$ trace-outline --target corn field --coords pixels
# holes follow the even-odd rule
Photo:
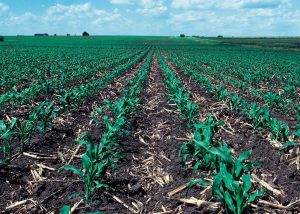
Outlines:
[[[45,38],[23,37],[8,37],[0,45],[0,194],[0,212],[7,213],[209,213],[300,213],[300,52],[287,48],[255,47],[202,42],[196,39],[168,37],[49,37]]]

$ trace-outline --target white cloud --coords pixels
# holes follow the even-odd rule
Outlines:
[[[15,15],[13,15],[11,14],[9,18],[9,20],[11,23],[20,24],[27,21],[33,20],[37,18],[37,16],[30,12],[25,12],[25,13],[19,16]]]
[[[9,6],[4,4],[5,3],[0,3],[0,14],[1,14],[9,10]]]
[[[69,23],[83,23],[87,24],[91,23],[97,25],[116,20],[121,17],[121,16],[118,9],[117,8],[112,11],[113,12],[95,8],[92,7],[91,3],[86,3],[84,4],[73,4],[69,5],[57,4],[48,8],[46,12],[46,15],[42,18],[46,22],[62,22],[69,21]]]
[[[52,14],[63,13],[68,15],[69,14],[76,14],[89,11],[91,9],[91,5],[90,3],[87,3],[83,4],[75,4],[69,5],[57,4],[48,8],[47,13],[48,14]]]
[[[114,9],[113,13],[109,13],[109,12],[102,10],[98,10],[96,9],[92,12],[98,17],[91,23],[95,25],[100,25],[107,22],[111,22],[119,19],[120,17],[121,19],[121,14],[120,16],[118,9]]]
[[[151,8],[156,7],[164,6],[164,0],[141,0],[140,3],[143,7],[147,8]]]
[[[181,24],[193,22],[210,22],[214,20],[215,13],[210,11],[199,13],[198,11],[192,10],[188,10],[190,11],[185,11],[181,13],[177,13],[175,14],[171,13],[170,20],[169,18],[168,23],[176,25],[177,24]]]
[[[154,6],[156,7],[149,8],[137,9],[135,12],[139,14],[151,16],[158,16],[164,13],[168,10],[166,6]]]
[[[141,5],[145,7],[151,7],[155,5],[162,4],[164,0],[110,0],[110,3],[113,4],[126,4],[131,5],[135,4],[137,5]]]
[[[140,1],[131,1],[133,2],[131,3],[136,2],[137,6],[136,7],[140,6],[141,7],[133,10],[129,9],[126,9],[126,12],[129,13],[135,13],[147,16],[159,16],[163,14],[168,11],[168,9],[164,4],[164,0],[142,0]]]
[[[94,6],[90,3],[86,3],[82,4],[69,4],[71,5],[57,4],[53,5],[45,9],[44,13],[38,15],[30,12],[28,12],[21,14],[14,14],[13,12],[0,21],[0,29],[4,27],[8,29],[7,32],[14,32],[10,29],[16,29],[14,34],[31,34],[39,32],[46,32],[52,34],[54,33],[61,34],[69,33],[74,34],[83,31],[87,31],[91,33],[99,33],[104,31],[104,24],[106,29],[110,29],[109,25],[112,25],[116,23],[121,24],[122,18],[120,11],[116,8],[111,11],[107,10],[100,9]]]
[[[75,4],[69,5],[57,4],[48,8],[46,12],[46,16],[42,19],[46,20],[59,21],[67,19],[76,18],[77,16],[77,18],[81,17],[81,18],[90,16],[91,6],[91,4],[90,3],[87,3],[83,4]]]
[[[226,0],[219,4],[219,7],[229,9],[248,8],[274,8],[278,7],[282,4],[285,4],[289,1],[287,0]]]
[[[109,1],[113,4],[132,4],[136,1],[134,0],[111,0]]]
[[[216,35],[221,34],[229,36],[245,35],[248,36],[277,35],[289,35],[289,33],[296,34],[293,32],[299,32],[295,23],[299,24],[300,16],[300,11],[292,8],[291,0],[226,0],[222,1],[214,0],[210,1],[198,0],[186,0],[188,1],[173,0],[171,5],[175,10],[172,11],[167,22],[170,28],[175,32],[179,33],[181,32],[192,35]]]
[[[176,9],[180,9],[205,8],[213,7],[214,8],[225,9],[229,9],[250,8],[273,8],[283,4],[287,4],[291,1],[289,0],[222,0],[224,1],[216,0],[184,0],[186,1],[180,0],[172,0],[171,6]]]
[[[182,9],[195,8],[195,7],[200,8],[211,7],[209,6],[214,5],[216,0],[206,1],[208,0],[184,0],[186,1],[178,0],[173,0],[171,4],[172,7],[177,9],[182,8]]]

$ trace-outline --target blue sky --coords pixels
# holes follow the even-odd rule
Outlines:
[[[69,33],[78,35],[85,31],[95,35],[178,35],[183,32],[188,35],[215,36],[220,34],[226,36],[300,36],[300,0],[139,0],[64,0],[60,1],[54,0],[0,0],[0,34],[5,35],[14,35],[18,34],[29,35],[36,33],[63,34]]]

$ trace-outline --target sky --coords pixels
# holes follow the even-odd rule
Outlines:
[[[188,35],[211,36],[223,35],[224,36],[300,36],[300,0],[139,0],[63,0],[59,1],[55,0],[0,0],[0,35],[31,35],[35,33],[43,33],[63,35],[68,33],[72,35],[80,35],[84,30],[93,35],[162,35],[169,36],[178,35],[182,33]]]

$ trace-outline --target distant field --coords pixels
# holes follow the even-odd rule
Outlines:
[[[262,38],[209,38],[215,40],[223,44],[236,45],[243,45],[254,46],[271,47],[290,48],[295,48],[300,49],[300,37],[279,37],[271,38],[266,37]]]
[[[291,48],[300,49],[300,37],[268,37],[248,38],[244,37],[240,38],[236,37],[226,37],[222,38],[212,37],[189,37],[183,38],[175,37],[141,36],[94,36],[83,38],[80,36],[69,36],[71,37],[61,36],[35,37],[31,36],[6,36],[5,39],[5,43],[0,44],[1,45],[64,45],[62,46],[73,45],[77,46],[82,45],[96,45],[94,46],[113,44],[121,44],[123,43],[127,45],[129,44],[142,45],[147,43],[149,44],[153,43],[158,44],[170,44],[191,45],[195,45],[195,43],[200,43],[203,45],[242,45],[253,46],[270,47]]]
[[[190,45],[194,44],[189,40],[176,37],[166,37],[144,36],[92,36],[88,37],[76,36],[39,36],[36,37],[32,36],[5,36],[5,42],[0,43],[0,46],[10,45],[17,46],[85,46],[83,47],[91,46],[95,47],[111,45],[122,45],[127,46],[132,45],[137,46],[144,45],[156,45],[165,44],[172,45],[170,44]]]
[[[132,36],[65,37],[61,36],[38,37],[20,36],[16,37],[10,36],[0,43],[0,212],[9,213],[58,213],[64,205],[68,205],[63,213],[69,213],[70,207],[77,203],[78,213],[97,211],[111,213],[299,213],[300,183],[300,55],[297,38],[215,38]]]

